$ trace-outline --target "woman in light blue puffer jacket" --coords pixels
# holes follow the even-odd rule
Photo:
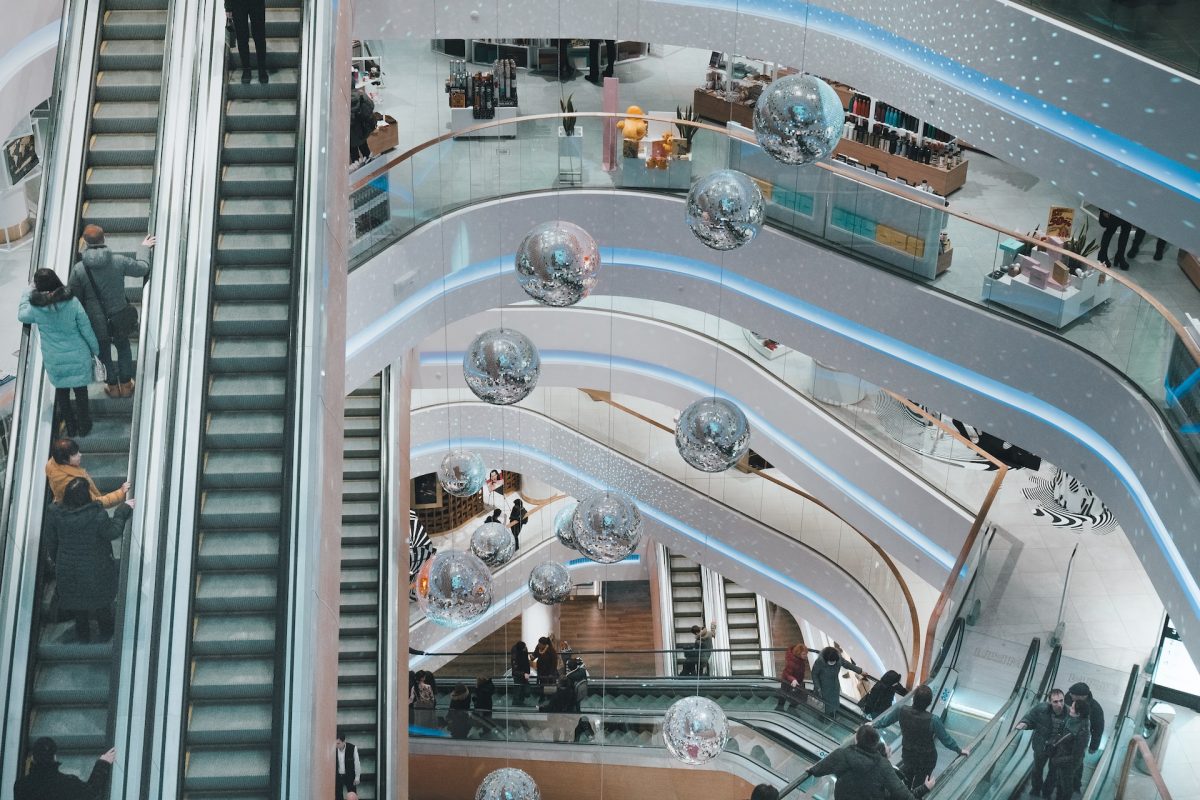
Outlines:
[[[71,294],[53,270],[42,268],[35,272],[33,286],[22,295],[18,310],[18,320],[24,324],[37,324],[45,368],[51,383],[55,388],[55,428],[60,420],[66,424],[67,437],[86,436],[92,429],[88,399],[88,386],[93,380],[93,358],[100,350],[84,308]],[[75,405],[71,401],[72,389],[75,395]]]

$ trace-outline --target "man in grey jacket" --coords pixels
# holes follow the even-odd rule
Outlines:
[[[1034,759],[1031,781],[1031,795],[1035,797],[1049,797],[1056,783],[1056,777],[1053,763],[1050,764],[1050,774],[1045,774],[1048,757],[1047,745],[1061,736],[1067,718],[1064,693],[1059,689],[1055,689],[1050,692],[1048,701],[1037,704],[1015,725],[1019,730],[1032,729],[1032,748]]]
[[[105,244],[105,232],[99,225],[89,224],[84,228],[82,237],[86,247],[79,262],[73,266],[69,279],[70,290],[82,302],[99,344],[99,357],[106,367],[107,374],[105,392],[110,397],[131,397],[134,389],[132,352],[129,337],[135,331],[118,329],[111,322],[116,315],[130,305],[125,294],[125,277],[146,277],[150,269],[150,250],[156,243],[155,237],[149,235],[143,240],[135,258],[113,253]],[[117,354],[116,365],[112,359],[112,350],[115,346]]]

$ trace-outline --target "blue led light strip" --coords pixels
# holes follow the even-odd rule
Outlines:
[[[1066,434],[1094,453],[1123,483],[1138,508],[1195,616],[1200,617],[1200,588],[1134,470],[1115,447],[1091,427],[1061,409],[1037,397],[795,297],[741,275],[727,271],[723,288],[818,327],[1006,406]],[[503,254],[496,258],[471,264],[416,291],[347,340],[347,362],[351,362],[373,344],[444,292],[448,293],[513,272],[513,254]],[[676,255],[631,248],[602,248],[603,263],[679,275],[716,285],[720,285],[720,269],[708,263]]]
[[[708,544],[713,550],[753,571],[763,575],[812,603],[843,625],[862,649],[858,652],[870,657],[877,668],[885,669],[885,663],[863,632],[838,606],[809,587],[769,565],[739,551],[726,542],[709,538],[701,531],[635,497],[634,500],[640,511],[680,535],[700,544]],[[522,442],[505,442],[505,453],[515,453],[553,468],[570,477],[592,486],[598,490],[615,490],[608,485],[553,455]],[[435,457],[446,449],[443,443],[435,441],[413,446],[410,451],[410,459],[414,460],[426,457]],[[459,442],[460,447],[480,451],[498,450],[497,440],[480,437],[466,437]],[[499,602],[502,607],[515,600],[528,589],[523,585]],[[458,633],[448,635],[431,647],[421,648],[437,651],[456,638]]]

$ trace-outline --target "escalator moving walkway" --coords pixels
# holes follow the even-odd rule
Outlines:
[[[180,797],[268,798],[279,784],[278,719],[281,712],[275,679],[276,655],[285,648],[277,633],[284,600],[282,571],[289,545],[286,487],[290,478],[289,345],[293,324],[293,295],[297,133],[302,0],[269,0],[266,18],[269,82],[243,84],[236,56],[229,52],[222,131],[215,252],[204,381],[204,420],[190,626]]]
[[[114,253],[133,254],[148,230],[157,140],[168,0],[107,0],[102,12],[81,199],[81,225],[96,223],[106,230],[106,243]],[[57,758],[65,771],[87,776],[96,757],[110,746],[112,739],[113,666],[119,651],[120,630],[110,642],[77,643],[71,623],[47,619],[35,626],[37,638],[31,655],[24,730],[28,732],[25,749],[39,736],[52,736],[58,744]],[[79,440],[88,471],[102,494],[116,490],[127,476],[131,438],[132,399],[107,397],[100,383],[89,387],[89,404],[94,425],[90,434]],[[141,308],[143,278],[128,278],[125,291],[130,303]],[[118,562],[122,572],[127,564],[122,555]],[[136,368],[137,341],[132,342]]]

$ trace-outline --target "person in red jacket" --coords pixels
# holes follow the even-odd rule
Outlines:
[[[808,647],[801,641],[791,648],[786,655],[786,661],[784,670],[780,677],[781,687],[781,693],[778,697],[776,711],[783,711],[788,704],[797,705],[805,701],[807,697],[805,682],[810,676],[810,668],[808,654]]]

